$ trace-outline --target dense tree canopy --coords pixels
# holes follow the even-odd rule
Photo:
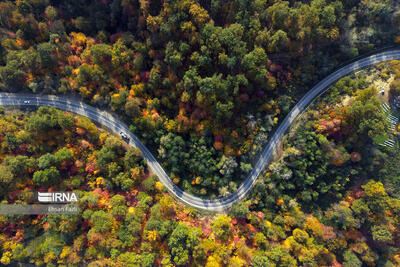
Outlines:
[[[392,149],[381,146],[384,140],[395,137],[399,129],[389,132],[385,113],[380,108],[381,103],[400,95],[400,69],[397,61],[375,67],[381,74],[370,70],[341,79],[294,126],[282,147],[281,155],[266,169],[248,198],[236,204],[225,214],[206,214],[178,203],[148,169],[137,148],[128,148],[124,142],[100,129],[88,119],[43,106],[31,114],[8,110],[0,112],[0,202],[11,203],[30,203],[35,199],[33,191],[79,191],[80,215],[0,216],[0,265],[33,264],[40,266],[313,266],[400,266],[399,236],[400,178],[398,144]],[[6,92],[64,95],[77,98],[101,109],[108,109],[124,120],[159,160],[174,182],[189,193],[209,198],[225,196],[235,191],[251,169],[261,149],[292,106],[315,84],[339,65],[374,49],[393,45],[399,42],[399,2],[392,0],[339,1],[335,0],[292,1],[150,0],[58,1],[50,0],[0,1],[0,90]],[[390,82],[389,99],[376,95],[383,87],[387,91]]]
[[[215,198],[231,193],[248,173],[251,164],[274,127],[301,95],[322,76],[328,73],[337,65],[373,48],[393,44],[398,34],[398,2],[391,0],[383,1],[333,1],[329,0],[297,1],[198,1],[190,0],[168,1],[72,1],[24,0],[0,2],[0,28],[0,89],[4,91],[78,95],[86,102],[102,108],[109,108],[123,118],[155,154],[159,152],[158,159],[163,159],[170,174],[176,176],[178,185],[193,194]],[[29,123],[33,129],[44,131],[55,123],[55,118],[49,118],[44,112]],[[172,137],[180,143],[181,153],[174,153],[171,160],[164,155],[163,143],[168,142]],[[206,158],[188,171],[177,163],[183,158],[200,158],[199,153]],[[60,117],[58,123],[65,130],[73,125],[70,117]],[[232,173],[220,171],[219,164],[231,167]],[[9,149],[15,149],[10,138]],[[347,114],[358,112],[355,107]],[[393,83],[393,93],[397,89]],[[374,133],[364,127],[366,132]]]

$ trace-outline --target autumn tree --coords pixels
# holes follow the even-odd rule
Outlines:
[[[39,57],[39,61],[42,67],[50,69],[56,66],[57,64],[56,49],[55,45],[54,45],[50,43],[43,43],[39,45],[38,45],[37,49]]]
[[[38,167],[42,169],[45,169],[50,167],[54,165],[56,161],[56,157],[53,155],[49,153],[47,153],[43,155],[38,159]]]
[[[10,61],[12,62],[8,62],[6,66],[0,66],[0,75],[1,83],[0,85],[3,89],[10,88],[13,90],[19,90],[21,87],[24,88],[26,80],[27,75],[28,74],[19,68],[19,64],[15,61]]]
[[[36,171],[33,175],[33,179],[32,180],[36,185],[44,187],[49,186],[55,185],[59,183],[61,176],[60,178],[60,173],[56,167],[52,166],[43,170]]]
[[[249,205],[251,204],[250,201],[245,201],[247,202],[241,201],[232,206],[231,215],[232,216],[236,218],[248,218],[246,217],[250,214]]]
[[[46,15],[49,20],[54,21],[57,17],[57,10],[52,6],[47,6],[45,12]]]
[[[139,99],[135,98],[128,98],[125,104],[125,111],[127,115],[133,118],[135,118],[140,115],[140,107],[141,103]]]
[[[198,228],[193,228],[189,227],[180,222],[174,230],[168,240],[168,246],[170,247],[173,260],[177,265],[182,265],[188,263],[191,252],[198,243],[198,240],[201,233]]]
[[[337,228],[340,229],[346,229],[357,228],[361,225],[358,219],[353,216],[352,210],[348,207],[342,202],[343,203],[338,203],[333,205],[333,207],[326,212],[327,219]]]
[[[118,217],[123,218],[125,215],[127,211],[126,202],[125,198],[121,195],[117,195],[119,194],[115,195],[110,199],[111,213],[114,217]]]
[[[94,211],[90,217],[90,221],[93,226],[93,228],[96,232],[100,232],[103,233],[108,231],[111,229],[113,220],[111,216],[107,213],[104,211],[100,210],[98,211]]]
[[[346,118],[353,129],[352,133],[353,132],[358,134],[358,139],[365,140],[366,136],[374,140],[384,132],[388,125],[388,122],[385,118],[385,113],[379,112],[380,100],[376,96],[376,91],[374,87],[371,88],[363,90],[358,91],[356,98],[353,102],[351,106],[346,110]]]
[[[390,93],[394,96],[396,97],[400,95],[400,79],[397,79],[393,81],[392,82],[390,85]]]
[[[212,222],[212,227],[211,227],[215,236],[219,239],[225,241],[226,241],[231,237],[232,233],[232,229],[231,218],[225,215],[220,215],[222,216],[217,217],[213,223]]]

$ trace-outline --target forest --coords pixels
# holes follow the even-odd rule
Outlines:
[[[391,98],[400,96],[400,62],[394,61],[375,66],[337,81],[299,120],[286,137],[280,155],[265,171],[246,198],[224,213],[209,213],[186,206],[174,199],[147,166],[139,151],[84,117],[48,107],[0,109],[0,203],[32,203],[35,191],[79,191],[80,215],[0,215],[0,265],[11,266],[30,263],[39,266],[207,266],[335,266],[351,267],[400,265],[400,152],[398,144],[392,149],[380,145],[390,136],[398,138],[400,127],[389,132],[387,116],[380,108],[384,100],[378,94],[382,85],[387,87]],[[205,198],[217,198],[234,192],[249,172],[260,150],[294,104],[317,82],[338,67],[360,56],[397,45],[400,41],[400,3],[394,0],[314,0],[310,1],[222,0],[59,0],[1,0],[0,5],[0,92],[54,94],[77,98],[89,104],[111,112],[123,119],[163,165],[174,182],[186,192]]]
[[[395,45],[399,40],[399,23],[398,2],[393,0],[339,1],[318,0],[308,1],[295,1],[237,0],[226,2],[218,0],[181,0],[175,1],[153,0],[56,1],[46,0],[0,1],[0,91],[77,96],[92,105],[113,111],[126,121],[168,171],[174,182],[187,192],[204,197],[214,198],[226,195],[234,191],[248,173],[258,153],[282,118],[305,91],[340,64],[372,50]]]
[[[400,61],[392,61],[340,80],[310,108],[305,117],[300,118],[299,126],[289,131],[281,157],[272,163],[246,199],[236,204],[226,213],[213,214],[191,208],[175,200],[147,167],[138,149],[128,146],[120,139],[99,128],[86,118],[52,108],[41,107],[36,110],[0,109],[0,193],[1,203],[32,203],[36,190],[57,191],[63,190],[79,192],[79,205],[81,213],[77,215],[0,215],[0,264],[7,265],[21,263],[32,263],[38,266],[181,266],[339,266],[347,267],[362,266],[398,266],[400,262],[400,194],[399,145],[392,149],[377,146],[382,136],[388,134],[386,114],[380,110],[381,100],[371,79],[386,81],[391,94],[396,94],[400,73]]]

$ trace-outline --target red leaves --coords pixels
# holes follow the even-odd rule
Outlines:
[[[60,169],[62,170],[66,170],[74,164],[73,161],[69,160],[67,161],[65,161],[61,163]]]
[[[245,94],[241,94],[239,97],[239,100],[242,102],[248,102],[249,101],[249,97],[248,94],[244,93]]]
[[[10,201],[14,201],[18,199],[18,197],[19,193],[23,190],[14,190],[16,191],[12,191],[8,193],[8,197]]]
[[[360,187],[358,186],[356,187],[350,191],[350,196],[354,197],[356,199],[361,198],[364,194],[364,190]]]
[[[322,236],[323,240],[331,240],[336,238],[336,236],[337,236],[333,227],[324,225],[324,224],[319,225],[321,226],[322,232]]]
[[[336,117],[330,120],[322,119],[320,120],[318,125],[315,126],[317,132],[324,133],[326,136],[334,138],[337,142],[341,140],[344,133],[345,132],[342,126],[343,125],[342,120],[342,119]],[[335,116],[335,114],[331,114],[331,116]]]
[[[256,96],[259,97],[263,97],[265,93],[261,90],[260,90],[256,92]]]
[[[74,55],[70,55],[72,56],[69,56],[67,60],[68,60],[68,64],[71,66],[76,67],[80,65],[81,64],[81,60],[78,56]]]
[[[191,103],[186,103],[184,106],[186,112],[190,113],[192,108],[190,104]]]
[[[85,171],[90,173],[93,174],[96,169],[96,165],[93,163],[88,163],[86,166]]]
[[[223,142],[224,140],[223,136],[221,135],[218,135],[214,136],[214,141],[217,142]]]
[[[259,220],[263,220],[265,218],[265,214],[264,213],[260,211],[261,212],[257,212],[256,215],[258,219]]]
[[[108,191],[106,190],[102,191],[100,194],[103,198],[108,199],[110,195]]]
[[[118,90],[122,88],[121,84],[116,80],[114,80],[114,84],[116,89],[118,89]]]
[[[93,192],[95,194],[101,195],[100,194],[102,193],[102,189],[98,187],[94,189]]]
[[[141,72],[140,75],[141,80],[145,82],[148,82],[150,77],[150,72],[148,71],[144,72]]]
[[[361,161],[361,154],[357,152],[352,152],[351,155],[351,161],[353,162],[357,162]]]
[[[200,108],[196,108],[193,112],[191,116],[192,119],[201,119],[205,117],[206,117],[207,113]]]
[[[73,165],[70,169],[70,175],[77,175],[78,174],[78,170],[79,170],[77,166],[75,165]]]
[[[141,80],[140,75],[135,75],[134,80],[135,84],[136,83],[140,82],[140,78]]]
[[[93,147],[92,143],[91,145],[87,140],[81,140],[81,141],[80,143],[82,148],[86,149],[90,148],[91,150]]]
[[[76,133],[79,135],[85,135],[86,134],[86,130],[82,128],[78,128],[80,127],[76,128]]]
[[[27,146],[24,142],[23,144],[21,144],[20,143],[19,148],[16,152],[18,154],[25,154],[27,151]]]
[[[111,43],[115,43],[124,33],[125,32],[117,32],[119,33],[112,34],[110,37],[110,41]]]

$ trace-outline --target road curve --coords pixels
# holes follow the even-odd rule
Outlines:
[[[129,136],[130,140],[129,144],[136,147],[141,150],[143,156],[153,173],[157,175],[161,181],[172,194],[183,202],[196,208],[212,211],[222,211],[227,209],[246,195],[250,190],[259,176],[272,159],[273,153],[277,148],[282,138],[289,128],[292,123],[308,106],[312,101],[327,90],[332,83],[345,76],[353,72],[374,64],[391,60],[400,59],[400,49],[397,49],[379,53],[360,59],[341,68],[326,77],[305,94],[297,104],[292,109],[279,126],[267,144],[262,151],[256,163],[246,179],[240,186],[237,191],[227,196],[217,199],[210,200],[197,197],[184,192],[174,184],[161,166],[150,152],[134,134],[130,132],[128,126],[120,120],[111,114],[78,101],[58,96],[44,96],[29,94],[0,93],[0,105],[17,106],[48,106],[85,116],[98,123],[108,128],[120,136],[122,132]]]

